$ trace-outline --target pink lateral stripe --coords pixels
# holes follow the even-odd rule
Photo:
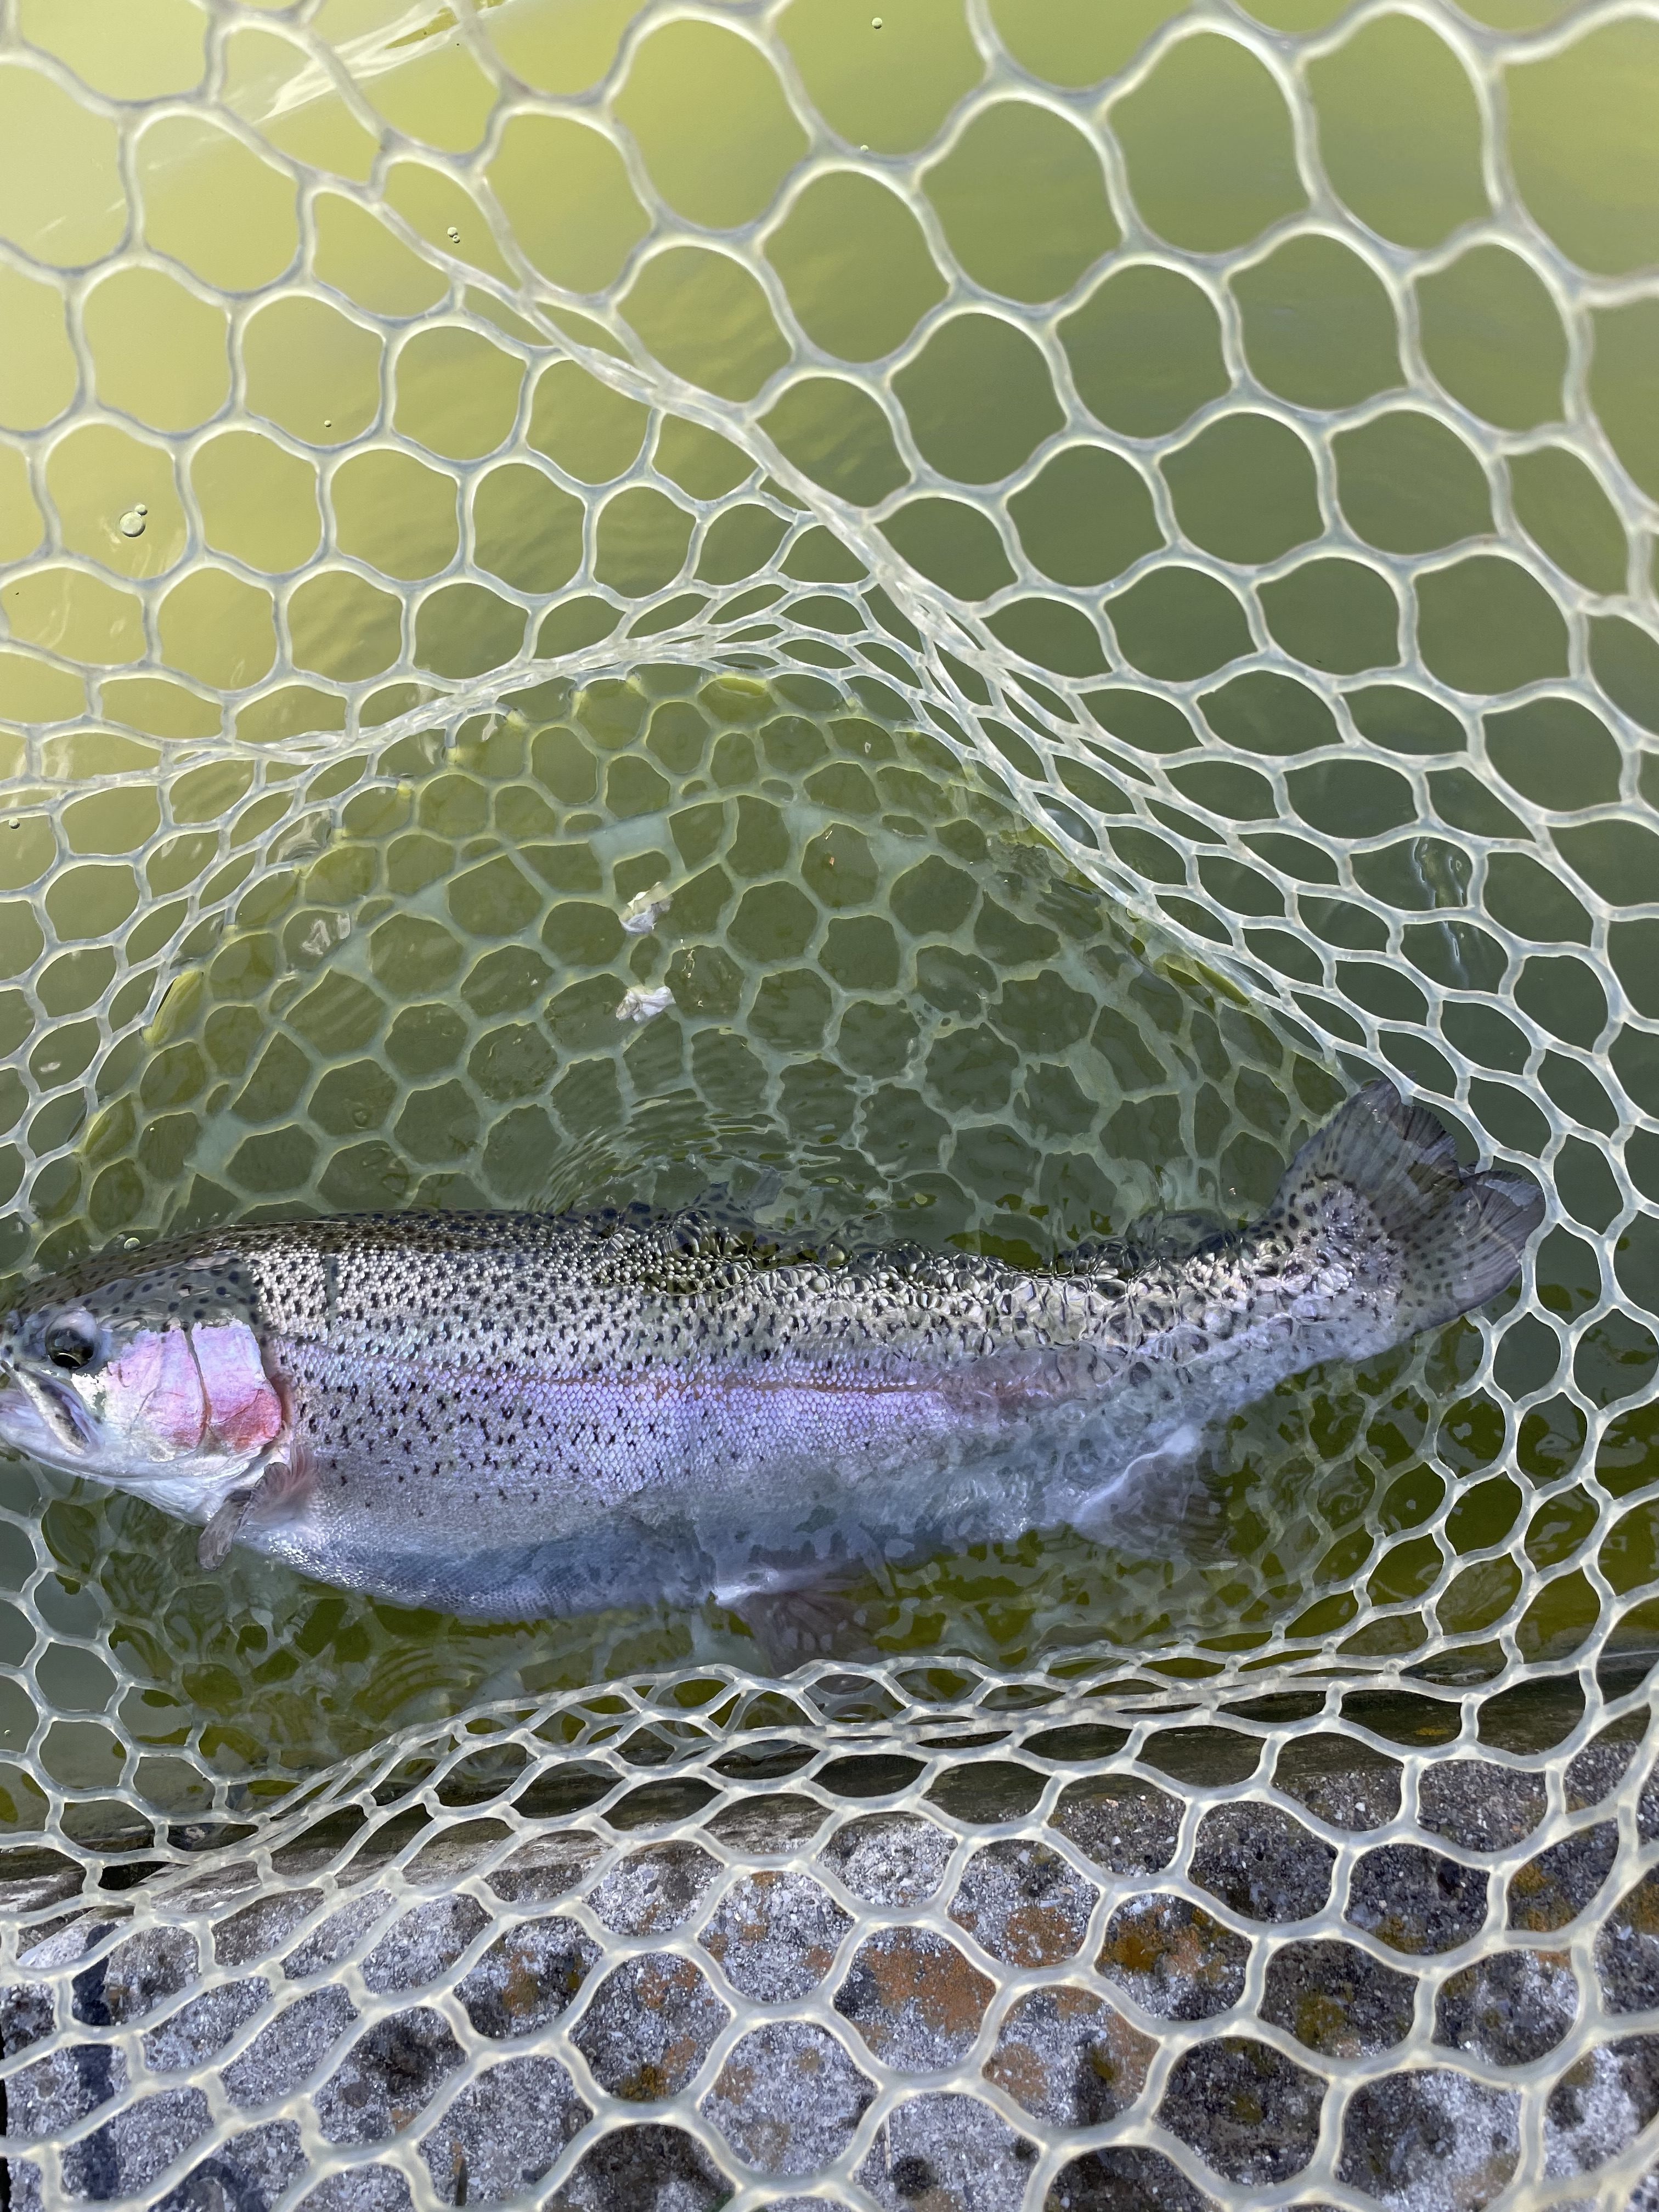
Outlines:
[[[206,1412],[202,1383],[184,1331],[169,1329],[139,1333],[112,1370],[122,1394],[137,1399],[141,1420],[157,1441],[179,1452],[193,1451],[201,1442]]]
[[[200,1325],[191,1332],[191,1340],[207,1402],[207,1422],[215,1437],[237,1454],[257,1452],[275,1439],[282,1430],[283,1419],[280,1401],[264,1370],[257,1339],[245,1322]]]

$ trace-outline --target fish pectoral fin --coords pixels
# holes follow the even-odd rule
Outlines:
[[[232,1547],[259,1485],[256,1485],[230,1492],[202,1529],[198,1546],[198,1563],[204,1571],[214,1571],[222,1565]]]

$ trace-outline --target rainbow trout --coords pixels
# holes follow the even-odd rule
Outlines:
[[[239,1542],[326,1582],[481,1620],[532,1619],[656,1601],[731,1603],[1048,1526],[1105,1534],[1139,1471],[1193,1450],[1201,1429],[1318,1361],[1370,1358],[1486,1301],[1512,1281],[1543,1203],[1528,1181],[1498,1170],[1462,1174],[1440,1122],[1379,1081],[1356,1094],[1300,1152],[1262,1219],[1174,1257],[1116,1248],[1041,1272],[965,1256],[785,1257],[694,1220],[421,1212],[228,1229],[98,1259],[40,1284],[0,1331],[0,1441],[53,1468],[121,1488],[199,1525],[206,1566]]]

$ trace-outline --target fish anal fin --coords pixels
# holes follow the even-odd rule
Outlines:
[[[1186,1557],[1202,1557],[1214,1550],[1221,1538],[1219,1504],[1203,1473],[1204,1431],[1197,1424],[1188,1424],[1130,1462],[1120,1474],[1084,1499],[1069,1517],[1069,1526],[1091,1541],[1120,1551],[1177,1550]]]

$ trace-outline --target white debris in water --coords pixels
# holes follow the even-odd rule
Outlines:
[[[672,894],[664,892],[660,886],[654,886],[635,895],[624,909],[621,918],[621,926],[627,934],[641,936],[649,933],[672,905]]]
[[[619,1022],[630,1022],[641,1025],[665,1011],[673,1002],[673,993],[668,986],[662,986],[647,991],[636,986],[629,988],[616,1010],[615,1018]]]
[[[343,912],[330,915],[319,915],[300,942],[298,950],[311,960],[319,960],[325,957],[337,942],[343,942],[351,932],[351,919]]]

